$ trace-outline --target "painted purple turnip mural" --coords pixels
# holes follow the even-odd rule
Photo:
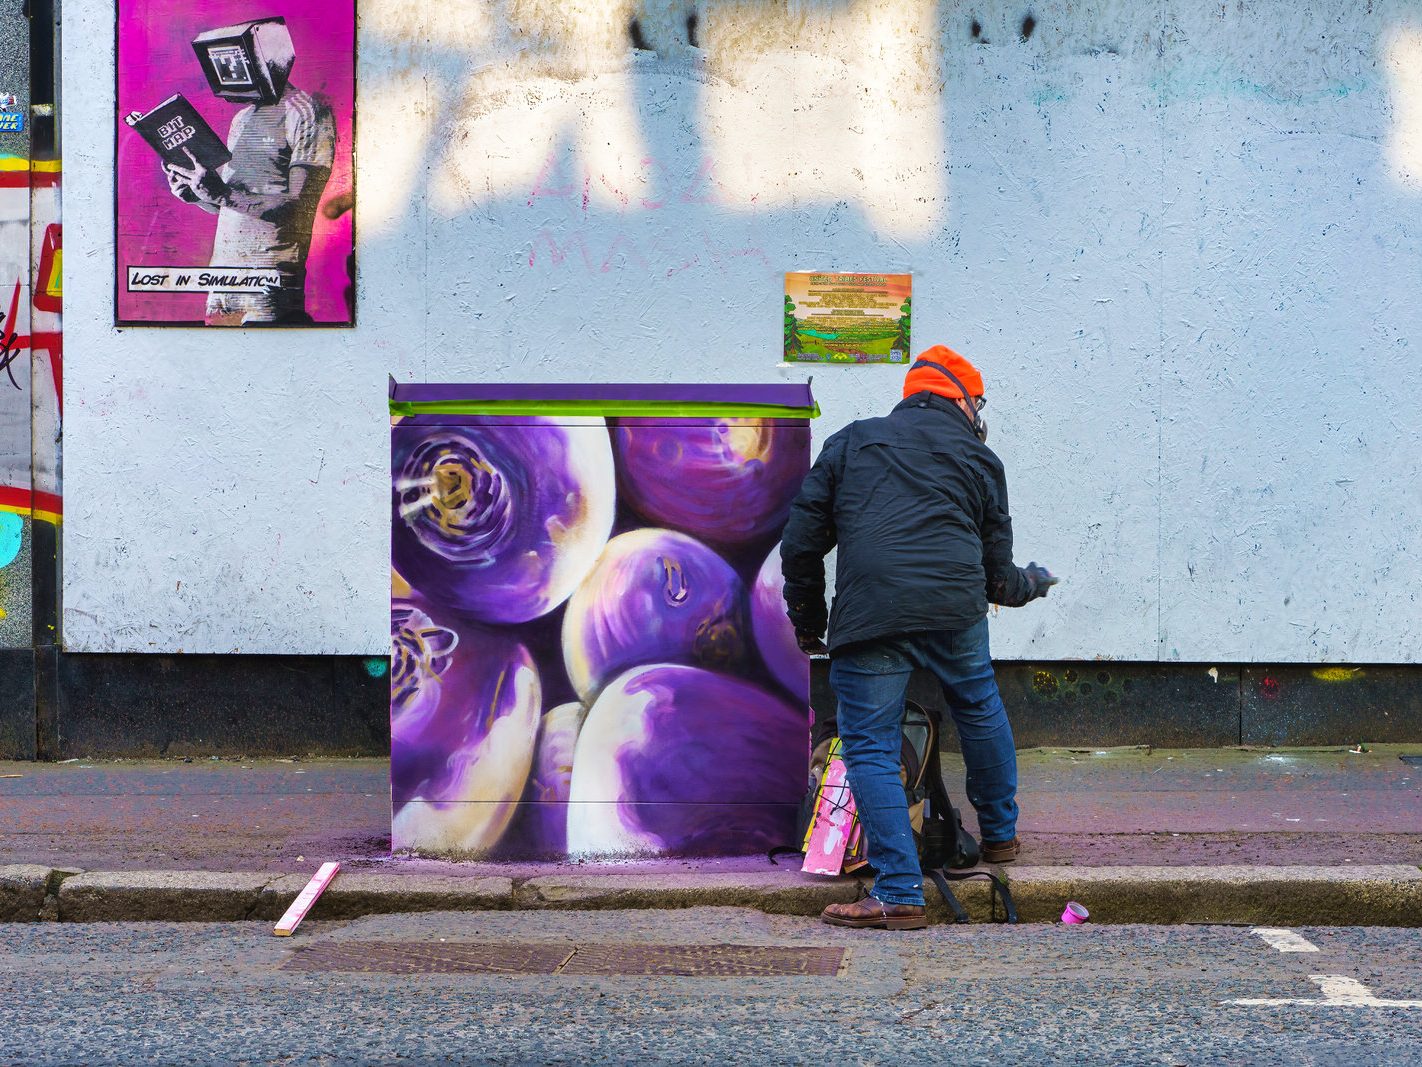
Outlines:
[[[805,782],[808,742],[808,661],[797,649],[780,597],[777,541],[809,460],[810,391],[804,386],[392,386],[392,840],[397,852],[499,859],[740,854],[790,841]]]
[[[429,598],[491,623],[518,623],[541,617],[567,599],[593,566],[611,531],[614,511],[614,472],[605,423],[600,418],[560,423],[544,418],[528,417],[511,426],[507,420],[474,418],[461,425],[410,425],[395,435],[392,549],[394,569]]]
[[[435,851],[474,854],[489,850],[502,836],[526,787],[537,738],[542,697],[539,674],[527,649],[514,638],[457,618],[452,611],[405,599],[392,602],[392,718],[392,773],[393,833],[397,840],[413,836]]]
[[[588,709],[580,702],[574,701],[554,707],[543,715],[527,794],[525,848],[530,855],[561,855],[567,851],[567,802],[570,797],[574,749]]]
[[[771,676],[790,694],[799,696],[805,690],[806,658],[799,648],[794,629],[787,614],[784,602],[779,543],[767,555],[755,578],[751,593],[752,635]]]
[[[682,426],[669,419],[619,419],[613,430],[620,487],[625,503],[651,523],[686,532],[713,544],[740,546],[781,531],[807,469],[804,451],[776,420],[726,418]]]
[[[806,709],[735,676],[678,665],[658,664],[631,669],[613,680],[596,698],[579,735],[573,762],[568,823],[568,851],[574,855],[633,854],[725,854],[766,849],[785,841],[786,825],[777,801],[803,793],[805,785]]]
[[[744,586],[732,566],[704,544],[677,532],[646,528],[623,533],[608,543],[594,569],[569,601],[563,624],[563,649],[569,678],[580,698],[589,703],[611,677],[632,666],[649,663],[683,663],[735,671],[744,660],[747,646]]]

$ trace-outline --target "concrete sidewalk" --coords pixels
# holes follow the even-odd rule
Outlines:
[[[458,864],[389,857],[387,764],[383,761],[223,761],[0,764],[0,862],[0,918],[272,918],[322,860],[341,859],[344,872],[317,908],[326,916],[384,911],[503,907],[675,907],[725,903],[806,915],[860,892],[858,882],[814,879],[756,856],[704,861],[538,864]],[[1020,752],[1023,858],[1007,869],[1025,921],[1053,919],[1067,897],[1078,896],[1101,921],[1335,922],[1422,925],[1422,768],[1399,758],[1422,750],[1421,745],[1375,747],[1364,753],[1330,750],[1041,750]],[[966,883],[963,900],[984,919],[989,907],[983,883]],[[945,774],[953,797],[962,798],[962,764],[945,755]]]

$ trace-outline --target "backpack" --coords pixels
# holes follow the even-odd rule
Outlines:
[[[1017,923],[1016,909],[1006,884],[991,872],[963,869],[976,867],[980,854],[977,842],[962,825],[960,812],[951,803],[943,779],[939,749],[939,724],[936,717],[915,701],[906,700],[901,743],[900,771],[922,871],[935,883],[958,923],[968,923],[969,916],[947,883],[975,878],[987,878],[992,886],[994,919],[998,898],[1002,900],[1007,923]],[[804,841],[815,812],[818,784],[813,782],[797,816],[797,839]],[[856,847],[846,854],[843,871],[847,874],[873,871],[865,856],[865,845],[862,835]],[[803,854],[798,848],[780,847],[769,851],[772,864],[778,855]]]

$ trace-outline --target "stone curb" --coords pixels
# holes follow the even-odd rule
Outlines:
[[[1338,867],[1004,867],[1022,922],[1056,922],[1067,899],[1084,903],[1096,923],[1422,926],[1422,870],[1406,864]],[[441,910],[565,909],[569,910],[674,909],[697,906],[745,907],[776,914],[815,916],[829,903],[856,900],[866,885],[856,878],[821,879],[790,868],[759,873],[677,872],[606,875],[554,874],[517,882],[507,877],[469,877],[360,871],[342,872],[310,913],[312,919],[349,919],[365,915]],[[75,872],[32,865],[0,866],[0,921],[275,921],[307,880],[301,875],[275,876],[258,872]],[[972,880],[951,886],[975,923],[990,920],[991,900],[986,880]],[[930,918],[940,923],[951,920],[938,892],[928,887]]]
[[[687,872],[622,875],[551,875],[527,879],[515,891],[515,906],[527,909],[675,909],[698,906],[745,907],[773,914],[817,915],[830,903],[855,901],[862,893],[858,878],[821,878],[789,868],[761,873],[711,873],[703,875]]]
[[[25,922],[38,920],[49,889],[51,869],[41,865],[9,865],[0,867],[0,922]]]
[[[247,919],[255,909],[262,889],[273,879],[267,874],[246,872],[174,871],[132,871],[124,872],[86,872],[64,879],[58,891],[58,918],[65,922],[129,921],[233,921]]]
[[[1346,866],[1342,867],[1300,867],[1234,866],[1202,867],[1023,867],[1010,870],[1010,886],[1022,922],[1058,921],[1068,899],[1078,901],[1089,909],[1092,922],[1161,924],[1218,923],[1299,926],[1365,925],[1370,926],[1422,926],[1422,869],[1406,865]]]
[[[375,872],[340,872],[307,915],[308,919],[349,919],[366,915],[434,911],[506,910],[514,907],[513,879],[505,877],[464,877],[437,875],[407,876]],[[279,919],[309,879],[306,875],[286,875],[269,882],[262,891],[251,918],[272,921]]]

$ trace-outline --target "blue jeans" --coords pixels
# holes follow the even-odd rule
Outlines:
[[[980,833],[988,841],[1007,841],[1015,837],[1017,771],[1013,738],[991,666],[987,619],[967,629],[908,634],[851,647],[833,657],[829,679],[838,699],[838,724],[851,789],[868,842],[867,860],[879,871],[872,894],[884,903],[922,905],[924,901],[921,872],[899,771],[905,694],[912,670],[923,667],[937,676],[956,727],[966,768],[966,795],[978,813]]]

